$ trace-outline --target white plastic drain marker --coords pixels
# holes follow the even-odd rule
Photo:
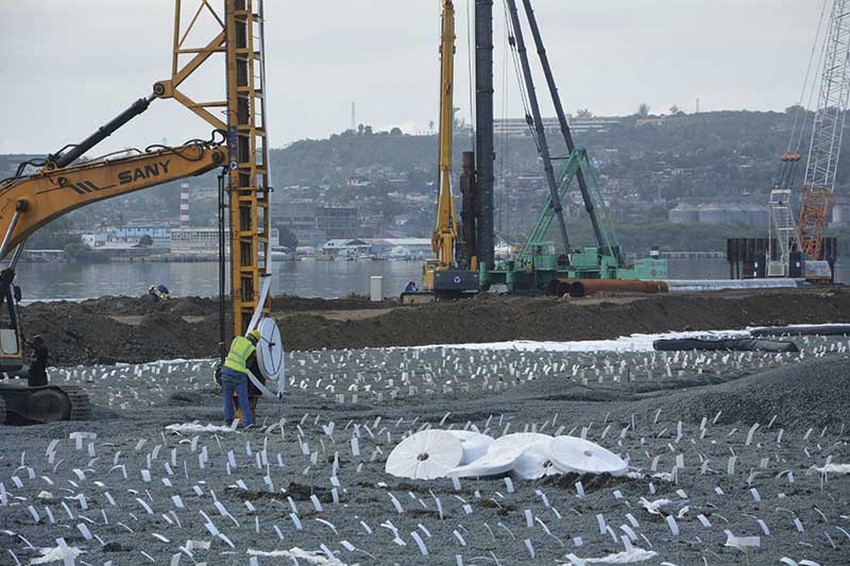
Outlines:
[[[432,479],[445,477],[448,471],[453,469],[459,465],[463,457],[464,451],[461,441],[451,433],[441,430],[423,430],[408,437],[398,444],[388,457],[385,468],[386,472],[394,476],[415,479]]]
[[[565,472],[584,474],[597,474],[608,473],[615,476],[627,474],[628,466],[623,459],[603,447],[592,442],[575,437],[567,436],[558,436],[552,442],[550,448],[550,456],[553,464]]]

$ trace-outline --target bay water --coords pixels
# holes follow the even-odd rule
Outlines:
[[[164,283],[174,296],[218,296],[218,264],[214,262],[183,263],[113,262],[92,264],[74,263],[24,263],[18,265],[16,283],[22,287],[24,302],[44,300],[76,300],[110,295],[142,296],[151,285]],[[409,280],[420,282],[422,263],[417,261],[277,261],[273,265],[272,294],[308,297],[333,298],[350,294],[369,295],[370,276],[382,276],[383,296],[397,296]],[[729,277],[728,264],[722,259],[669,259],[670,279],[725,279]],[[850,265],[838,263],[836,282],[850,282]]]

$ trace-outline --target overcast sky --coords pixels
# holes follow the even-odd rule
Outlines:
[[[701,110],[781,110],[798,101],[824,0],[535,0],[537,14],[566,110],[586,108],[599,115],[631,115],[643,101],[655,112],[666,112],[674,104],[691,113],[699,97]],[[352,102],[356,103],[357,121],[383,130],[397,125],[409,133],[425,130],[438,112],[440,0],[266,0],[266,14],[269,134],[273,148],[304,138],[322,138],[350,127]],[[82,139],[151,90],[152,82],[170,75],[174,0],[0,0],[0,82],[2,90],[0,153],[46,153]],[[92,155],[127,147],[206,137],[210,128],[174,100],[156,100],[150,109],[102,144]],[[519,117],[523,115],[512,65],[505,71],[503,0],[495,0],[496,117]],[[468,13],[475,0],[456,0],[458,43],[455,104],[469,120]],[[223,61],[185,89],[189,95],[223,89]],[[183,0],[184,5],[194,8],[200,0]]]

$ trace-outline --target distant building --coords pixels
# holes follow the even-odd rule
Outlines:
[[[635,127],[640,127],[652,125],[657,126],[663,125],[665,119],[662,115],[661,117],[653,117],[641,118],[637,119],[635,123]]]
[[[749,203],[704,203],[696,205],[688,203],[680,203],[668,212],[668,220],[673,223],[731,224],[738,223],[756,227],[769,227],[769,212],[767,206]]]
[[[194,227],[192,228],[175,228],[171,230],[170,250],[172,255],[214,256],[219,253],[218,227]],[[270,247],[274,248],[279,245],[279,229],[273,228],[269,240]],[[230,249],[229,235],[225,241],[226,249]]]
[[[171,228],[169,224],[164,222],[160,223],[143,223],[129,222],[125,225],[119,226],[106,226],[97,230],[93,236],[95,240],[103,242],[101,245],[108,245],[108,243],[130,243],[137,244],[143,236],[149,236],[153,242],[150,248],[157,249],[167,249],[170,244],[170,234]]]
[[[353,258],[366,256],[371,254],[371,246],[368,242],[358,239],[330,239],[321,248],[322,255],[333,258]]]
[[[176,228],[171,231],[170,249],[172,255],[207,255],[214,256],[218,254],[219,250],[219,232],[217,228]]]
[[[614,118],[593,117],[587,118],[579,118],[567,116],[571,132],[576,133],[593,131],[604,132],[613,125],[619,124],[621,120]],[[530,127],[525,118],[516,118],[500,119],[496,118],[494,122],[494,131],[496,135],[515,136],[524,136],[530,134]],[[544,130],[548,133],[560,133],[560,123],[556,117],[543,118]]]
[[[668,212],[668,220],[673,223],[695,223],[699,222],[699,212],[697,206],[686,203],[680,203]]]
[[[317,244],[330,239],[336,239],[350,237],[358,232],[360,227],[358,209],[354,207],[342,207],[318,206],[308,201],[295,201],[283,204],[280,208],[281,212],[275,218],[274,223],[289,228],[298,238],[299,242]]]
[[[356,233],[359,226],[357,208],[351,207],[317,207],[316,212],[316,225],[319,230],[325,232],[328,238],[341,238]]]
[[[833,203],[831,219],[831,224],[837,227],[843,227],[850,226],[850,199],[840,197],[836,197]]]
[[[420,260],[433,256],[432,243],[430,238],[375,238],[364,240],[371,245],[371,254],[379,258],[394,259],[415,259]]]

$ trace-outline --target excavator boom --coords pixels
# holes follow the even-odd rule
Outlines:
[[[49,165],[31,176],[9,180],[0,186],[0,233],[4,236],[0,259],[39,228],[57,217],[88,204],[186,177],[202,174],[223,164],[226,159],[225,150],[219,147],[221,141],[209,141],[189,144],[173,148],[160,148],[129,157],[108,157],[59,168]]]
[[[134,156],[107,157],[60,167],[55,159],[48,159],[44,167],[31,176],[19,176],[0,182],[0,233],[4,236],[0,248],[0,260],[10,251],[22,245],[28,236],[55,218],[87,204],[118,196],[174,180],[204,173],[227,162],[225,150],[219,147],[225,136],[219,135],[220,141],[194,142],[175,148],[157,148]],[[61,385],[24,386],[18,383],[0,380],[0,423],[19,424],[43,423],[60,420],[89,418],[91,408],[87,394],[77,386]],[[19,254],[15,254],[8,267],[0,271],[0,371],[15,373],[23,366],[23,340],[16,305],[21,296],[14,285],[15,264]]]

